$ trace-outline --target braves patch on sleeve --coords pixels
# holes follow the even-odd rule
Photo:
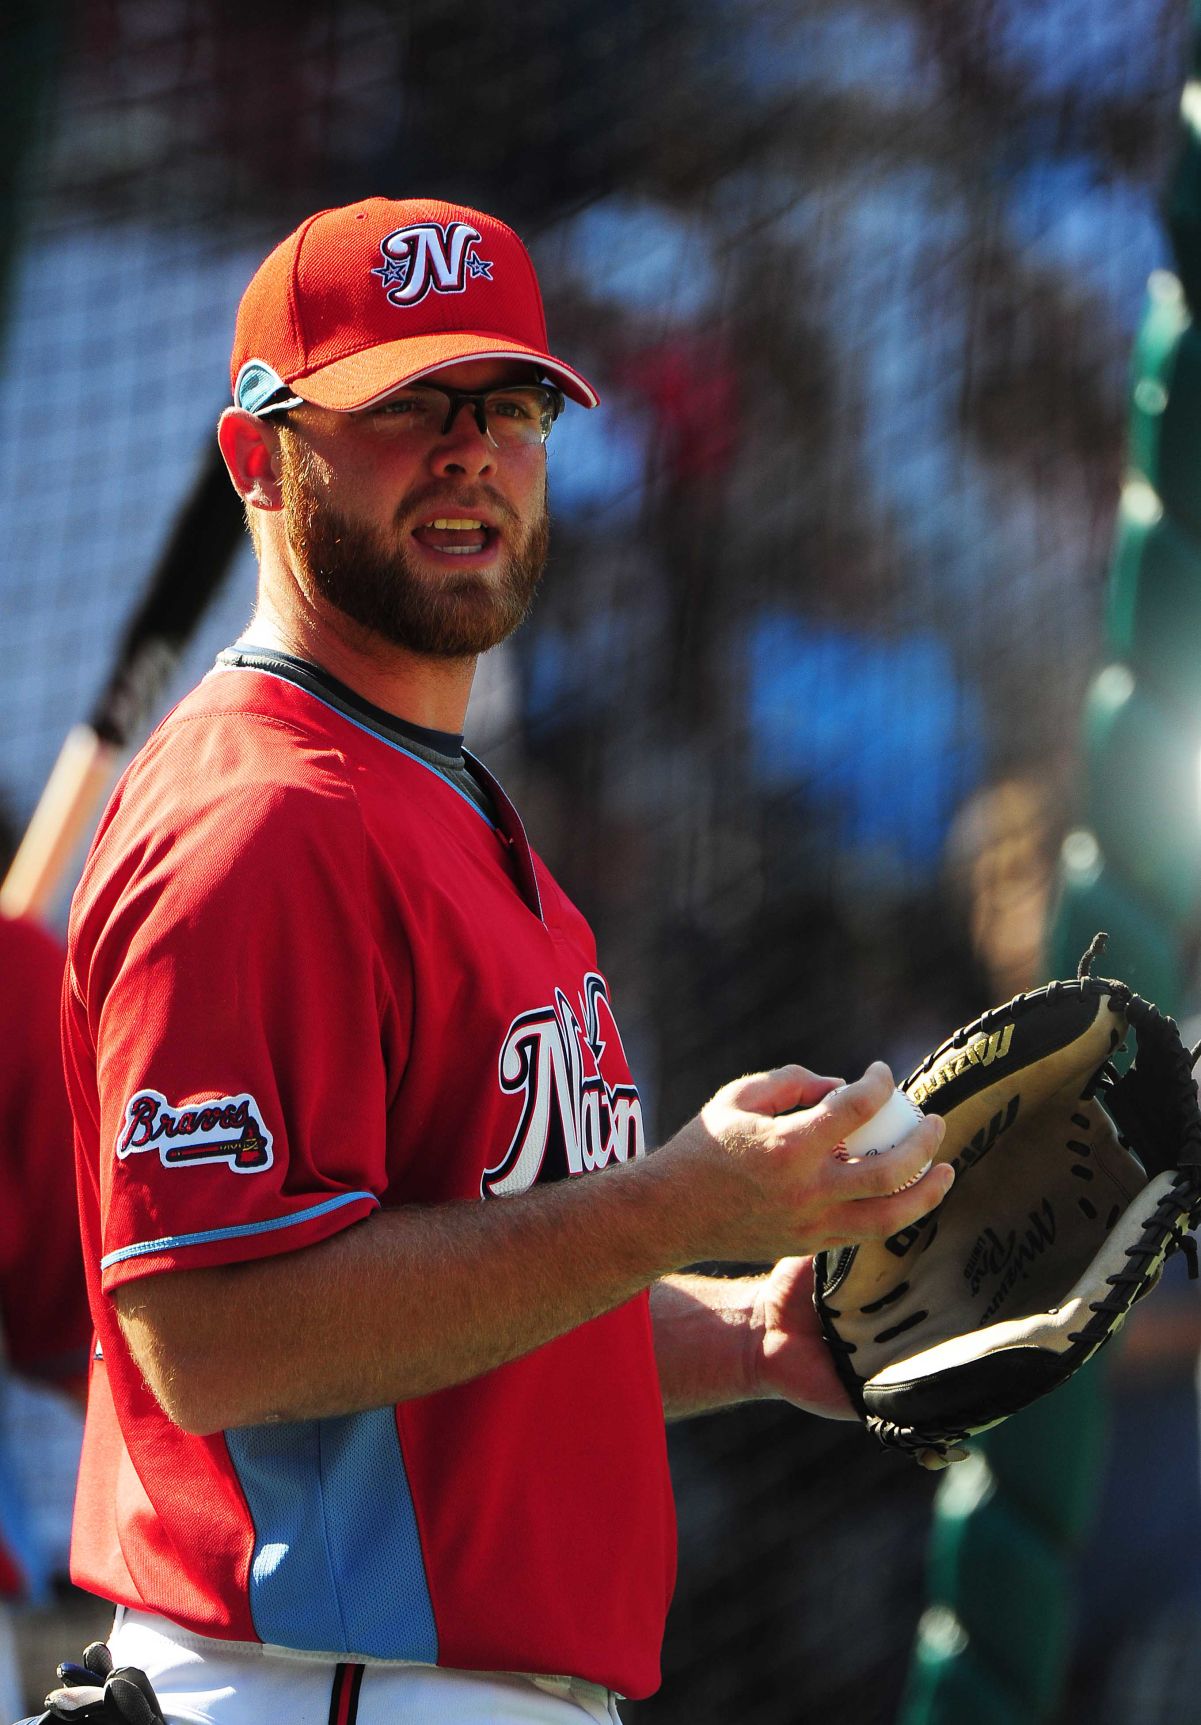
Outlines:
[[[236,1173],[265,1172],[273,1164],[273,1138],[255,1098],[251,1094],[225,1095],[179,1107],[156,1090],[144,1089],[137,1091],[126,1104],[115,1147],[118,1160],[156,1149],[163,1167],[173,1168],[199,1164],[225,1163]]]

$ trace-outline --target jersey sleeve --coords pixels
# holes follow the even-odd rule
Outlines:
[[[90,864],[90,900],[73,943],[73,982],[95,1055],[103,1289],[161,1270],[246,1261],[303,1247],[361,1219],[377,1206],[385,1184],[384,1129],[391,1083],[383,1048],[383,1020],[396,1021],[393,981],[382,974],[367,887],[362,822],[348,776],[328,751],[267,749],[256,763],[253,741],[202,734],[203,760],[190,760],[185,735],[150,753],[137,781],[126,785]]]

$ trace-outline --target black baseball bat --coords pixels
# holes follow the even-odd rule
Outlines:
[[[244,513],[214,439],[118,646],[108,679],[88,721],[70,729],[0,890],[0,911],[10,915],[43,915],[84,832],[109,788],[119,759],[148,718],[182,652],[226,574],[242,534]]]

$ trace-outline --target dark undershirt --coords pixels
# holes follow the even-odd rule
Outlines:
[[[319,666],[277,649],[246,645],[225,650],[218,655],[217,664],[228,667],[256,669],[273,673],[307,690],[358,723],[412,753],[467,796],[491,823],[497,824],[497,812],[490,793],[471,771],[463,755],[463,736],[416,725],[370,703]]]

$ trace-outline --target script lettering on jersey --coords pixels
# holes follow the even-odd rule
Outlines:
[[[421,302],[431,290],[445,294],[465,292],[467,277],[492,279],[492,263],[473,255],[472,248],[480,242],[480,232],[468,223],[457,221],[444,226],[435,222],[421,222],[392,231],[379,245],[385,263],[370,272],[381,277],[388,301],[399,308]]]
[[[499,1197],[526,1191],[537,1182],[579,1175],[646,1153],[641,1105],[634,1085],[628,1081],[609,1084],[601,1067],[607,1047],[622,1052],[603,977],[591,972],[585,977],[579,1015],[563,993],[557,989],[553,1006],[524,1013],[511,1023],[499,1055],[499,1082],[503,1092],[523,1098],[520,1120],[504,1158],[481,1177],[481,1196]]]
[[[126,1104],[115,1147],[118,1160],[156,1148],[162,1165],[167,1168],[224,1162],[237,1173],[259,1173],[273,1165],[273,1136],[263,1123],[262,1114],[253,1095],[226,1095],[178,1109],[156,1090],[144,1089],[135,1093]]]

